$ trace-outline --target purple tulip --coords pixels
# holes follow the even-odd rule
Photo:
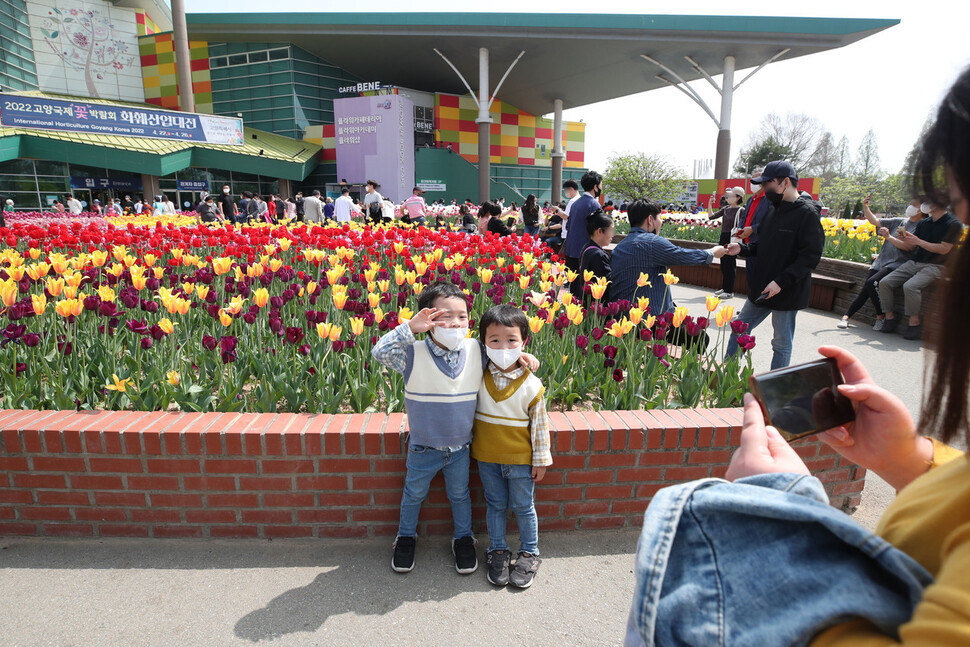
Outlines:
[[[603,348],[603,352],[604,356],[610,359],[615,359],[618,350],[616,346],[608,345]]]
[[[668,350],[666,345],[662,344],[654,344],[652,348],[652,352],[656,358],[660,359],[664,358],[667,354]]]
[[[218,340],[214,337],[207,334],[202,337],[202,344],[205,349],[211,351],[215,349],[218,344]]]
[[[742,334],[737,337],[737,342],[740,347],[745,351],[749,351],[755,347],[755,337],[746,334]]]
[[[736,319],[730,322],[732,333],[739,335],[743,334],[747,332],[749,328],[749,324],[745,322]]]
[[[114,302],[102,302],[99,306],[99,311],[102,316],[109,317],[113,317],[118,316],[123,313],[121,313]]]
[[[588,336],[581,335],[576,336],[576,346],[582,350],[586,352],[589,340]]]
[[[35,347],[40,344],[41,337],[38,333],[28,333],[23,336],[23,342],[26,347]]]
[[[146,336],[147,337],[142,337],[140,341],[140,345],[143,350],[147,350],[151,348],[153,344],[153,340],[152,337]]]
[[[165,337],[167,333],[161,329],[161,327],[157,325],[152,325],[149,329],[149,334],[151,338],[155,340],[159,340]],[[144,337],[143,339],[143,348],[144,346]]]
[[[236,361],[237,357],[236,348],[238,341],[235,336],[222,336],[219,341],[220,349],[222,360],[225,364]]]
[[[147,325],[142,321],[134,319],[130,319],[126,321],[126,327],[131,331],[136,334],[143,335],[148,334],[149,331]]]
[[[303,329],[300,327],[293,326],[291,327],[286,327],[285,336],[286,341],[292,344],[299,344],[303,339],[305,335]]]

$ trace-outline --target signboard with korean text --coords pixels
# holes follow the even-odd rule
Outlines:
[[[101,104],[78,101],[51,99],[43,97],[0,94],[0,126],[87,133],[93,134],[177,140],[241,146],[244,141],[242,119],[201,114],[170,111],[119,105]]]
[[[363,184],[368,180],[376,180],[381,186],[379,190],[382,195],[396,202],[402,201],[411,195],[414,183],[414,107],[410,100],[399,95],[385,95],[338,99],[334,101],[335,136],[337,163],[337,176],[351,184]]]
[[[179,191],[208,191],[208,182],[203,180],[202,181],[188,180],[177,180],[177,187]]]
[[[124,191],[128,191],[141,190],[143,185],[141,179],[96,178],[77,176],[70,176],[70,185],[72,189],[106,189]]]
[[[699,187],[697,182],[685,182],[682,186],[682,191],[676,199],[676,202],[681,203],[696,204],[698,199],[698,191]]]
[[[424,191],[443,192],[447,191],[447,186],[444,181],[435,179],[419,179],[414,185]]]

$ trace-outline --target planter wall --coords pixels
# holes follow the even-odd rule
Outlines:
[[[395,534],[405,466],[406,420],[403,414],[342,415],[54,411],[0,410],[0,535],[132,537],[370,537]],[[537,507],[542,530],[639,527],[652,494],[664,486],[709,476],[722,476],[740,435],[741,409],[551,413],[554,465],[537,489]],[[833,506],[849,511],[859,504],[866,473],[817,441],[800,442],[796,449],[826,486]],[[450,534],[451,513],[439,475],[421,514],[421,534]],[[484,532],[484,505],[475,467],[471,476],[476,531]]]

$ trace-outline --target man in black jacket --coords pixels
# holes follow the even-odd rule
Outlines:
[[[747,270],[749,295],[737,319],[750,325],[749,333],[771,314],[774,333],[771,344],[773,351],[771,369],[789,366],[797,311],[808,307],[811,285],[811,274],[821,258],[824,242],[824,232],[814,205],[800,197],[797,187],[798,177],[791,164],[784,161],[775,161],[768,164],[761,176],[751,180],[764,186],[764,195],[773,207],[765,216],[760,226],[758,242],[741,245],[741,256],[753,256],[758,261]],[[726,353],[729,358],[738,352],[737,334],[732,334]]]

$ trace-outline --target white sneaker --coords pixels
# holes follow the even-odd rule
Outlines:
[[[873,326],[873,330],[876,331],[881,331],[883,328],[885,321],[885,319],[876,319]]]
[[[731,299],[735,297],[734,293],[727,292],[723,292],[719,295],[715,295],[722,299]]]
[[[718,297],[718,298],[723,297],[725,293],[723,289],[719,289],[713,293],[713,296]]]
[[[848,320],[846,319],[842,319],[838,322],[837,327],[840,329],[847,329],[848,327]]]

